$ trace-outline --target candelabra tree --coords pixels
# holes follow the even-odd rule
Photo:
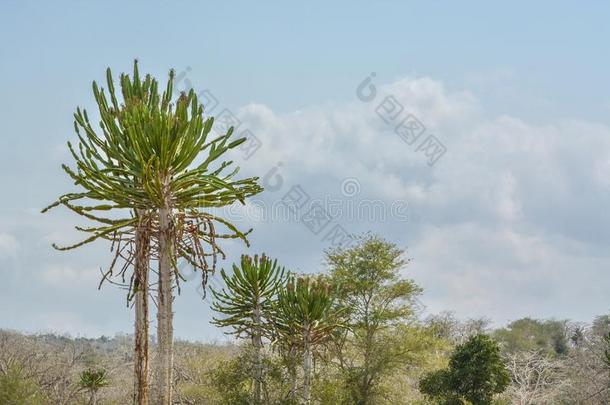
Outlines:
[[[144,404],[148,402],[147,361],[148,274],[150,259],[158,261],[157,310],[157,404],[166,405],[172,402],[173,332],[173,288],[178,287],[182,277],[177,265],[178,259],[183,258],[201,272],[204,291],[208,273],[214,270],[219,256],[224,257],[224,253],[217,240],[227,238],[240,238],[247,244],[247,232],[243,232],[226,220],[209,212],[209,208],[229,205],[262,191],[255,177],[235,180],[239,168],[228,171],[233,162],[220,159],[226,152],[239,146],[245,139],[231,140],[233,128],[215,138],[210,136],[214,120],[204,116],[204,109],[193,90],[181,94],[172,102],[174,74],[171,70],[165,91],[160,92],[157,80],[148,75],[141,78],[136,60],[132,76],[125,74],[120,75],[121,103],[115,88],[111,70],[107,70],[108,96],[94,81],[93,91],[100,119],[98,131],[94,129],[86,111],[79,108],[75,114],[75,128],[78,138],[78,146],[67,143],[77,167],[61,166],[81,191],[65,194],[43,211],[61,205],[96,223],[92,227],[76,227],[89,235],[79,243],[64,247],[54,246],[61,250],[73,249],[102,238],[112,241],[114,257],[102,280],[109,280],[113,276],[120,276],[128,290],[128,300],[136,299],[136,339],[136,386],[135,403]],[[119,259],[123,259],[123,265],[117,273],[115,266]],[[126,273],[135,263],[135,268],[130,278]]]
[[[211,308],[223,317],[213,318],[213,323],[221,327],[231,328],[230,334],[250,339],[254,350],[254,373],[253,378],[254,386],[253,395],[254,403],[262,404],[263,365],[262,361],[263,339],[270,336],[269,324],[278,290],[284,283],[286,274],[284,268],[279,266],[276,260],[272,260],[263,254],[262,256],[255,255],[254,258],[243,254],[239,265],[233,264],[233,273],[229,275],[221,269],[221,276],[226,286],[220,290],[210,289],[215,299]]]
[[[81,372],[79,384],[82,389],[88,392],[89,398],[88,405],[97,405],[98,401],[98,393],[101,389],[109,384],[106,370],[102,369],[88,369]]]
[[[291,276],[284,289],[279,291],[274,321],[278,344],[289,348],[294,347],[300,348],[300,353],[303,359],[303,380],[302,399],[305,404],[311,404],[312,374],[313,353],[332,338],[336,332],[345,326],[345,310],[336,303],[336,291],[330,284],[319,278],[309,277],[297,277]]]

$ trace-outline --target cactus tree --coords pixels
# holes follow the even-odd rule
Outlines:
[[[124,73],[120,77],[121,101],[116,93],[111,72],[107,71],[108,94],[94,82],[93,90],[100,117],[100,128],[96,133],[85,110],[77,109],[75,127],[79,138],[78,147],[69,146],[76,163],[76,169],[63,165],[65,171],[83,191],[63,195],[52,206],[62,205],[98,223],[92,228],[79,228],[90,235],[78,244],[60,249],[71,249],[101,238],[112,240],[116,247],[116,257],[105,277],[111,275],[116,258],[123,257],[126,263],[120,274],[135,260],[144,268],[131,276],[130,290],[143,300],[147,297],[148,253],[137,250],[150,247],[150,258],[158,261],[157,314],[157,404],[170,405],[173,359],[172,290],[181,281],[177,261],[181,256],[202,272],[202,284],[206,282],[208,272],[216,266],[217,255],[224,255],[217,241],[221,238],[240,238],[247,243],[246,234],[224,219],[211,214],[207,209],[233,204],[261,191],[255,177],[235,180],[238,168],[226,172],[232,161],[218,161],[228,151],[240,145],[245,139],[230,140],[233,128],[214,138],[210,137],[213,117],[204,117],[204,109],[193,90],[172,100],[174,74],[171,70],[165,90],[161,92],[157,81],[149,75],[141,78],[136,61],[132,77]],[[131,211],[131,216],[126,219],[111,219],[101,216],[107,210]],[[228,231],[218,231],[223,225]],[[138,239],[139,234],[148,239]]]
[[[82,389],[88,392],[89,398],[88,405],[96,405],[98,401],[98,394],[99,390],[109,384],[106,370],[102,369],[87,369],[81,372],[79,384]]]
[[[262,360],[263,338],[269,335],[268,321],[272,315],[273,305],[278,291],[284,280],[285,270],[278,265],[276,260],[271,260],[264,255],[251,257],[243,255],[239,266],[233,264],[233,272],[230,276],[222,269],[221,275],[226,287],[221,290],[211,290],[215,299],[212,305],[212,309],[225,316],[221,318],[214,318],[213,323],[219,326],[232,328],[230,333],[240,337],[245,337],[251,340],[254,351],[254,401],[257,405],[262,403],[262,387],[263,373]]]
[[[300,347],[303,360],[303,388],[302,397],[305,404],[311,404],[312,372],[312,365],[313,355],[317,348],[329,341],[337,330],[344,325],[344,310],[336,305],[334,289],[329,284],[318,278],[310,277],[291,277],[284,289],[279,292],[277,307],[276,329],[279,341],[285,341],[291,344],[297,343]]]

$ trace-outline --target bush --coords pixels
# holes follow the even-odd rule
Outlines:
[[[24,376],[20,369],[14,367],[9,369],[7,373],[0,375],[0,404],[7,405],[33,405],[44,404],[45,402],[43,395],[37,383],[31,379]]]
[[[510,383],[510,377],[500,353],[497,343],[487,336],[483,335],[476,335],[463,344],[458,346],[450,357],[449,368],[430,373],[420,381],[420,391],[433,399],[440,400],[442,404],[451,405],[462,404],[465,400],[475,405],[485,405],[492,404],[493,396],[503,392]]]

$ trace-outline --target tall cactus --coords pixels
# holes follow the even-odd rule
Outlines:
[[[122,100],[117,97],[110,68],[107,72],[108,95],[94,81],[93,91],[100,115],[99,131],[94,129],[85,110],[77,109],[75,116],[75,129],[79,138],[78,147],[68,145],[76,164],[75,170],[63,164],[63,169],[83,191],[65,194],[44,210],[61,205],[97,223],[94,227],[76,228],[90,234],[81,242],[58,250],[72,249],[101,238],[111,240],[115,246],[115,257],[104,279],[113,275],[114,264],[122,256],[127,264],[118,273],[122,276],[136,257],[142,267],[135,271],[130,283],[130,299],[142,300],[135,310],[144,320],[147,306],[148,255],[138,250],[143,246],[151,246],[150,257],[159,263],[158,312],[157,403],[163,405],[171,404],[172,356],[173,339],[172,316],[173,288],[182,280],[176,262],[181,256],[202,272],[202,284],[206,283],[207,273],[215,267],[218,255],[225,256],[217,241],[223,238],[239,238],[247,243],[246,235],[229,222],[206,211],[210,208],[233,204],[261,191],[256,177],[234,180],[239,168],[226,173],[231,161],[217,162],[225,153],[245,142],[244,138],[230,141],[233,129],[213,139],[209,137],[214,119],[204,117],[204,109],[193,90],[183,93],[172,102],[174,74],[172,70],[164,92],[160,93],[158,82],[149,75],[141,79],[136,61],[132,77],[126,74],[120,76]],[[101,216],[105,211],[130,209],[132,216],[125,219],[112,219]],[[136,379],[146,380],[146,367],[136,365]],[[137,403],[146,403],[145,396],[136,394]],[[146,243],[133,234],[145,236],[150,239]],[[227,231],[219,232],[218,227],[226,227]],[[147,323],[141,320],[136,326]]]
[[[254,391],[253,396],[255,404],[262,404],[262,396],[263,366],[262,361],[263,338],[270,335],[269,331],[268,322],[272,314],[274,300],[285,278],[285,270],[278,265],[276,260],[271,260],[264,255],[260,256],[256,255],[252,258],[242,254],[240,266],[233,264],[233,272],[230,276],[222,269],[221,276],[226,286],[220,290],[211,289],[215,300],[212,305],[212,309],[225,317],[219,318],[214,318],[213,323],[221,327],[228,327],[232,330],[228,333],[251,339],[254,351]]]
[[[291,277],[286,286],[279,294],[277,304],[276,329],[278,333],[278,340],[292,344],[297,341],[300,347],[303,360],[303,384],[302,399],[304,404],[311,404],[312,374],[312,363],[313,355],[317,348],[329,341],[336,331],[344,326],[344,309],[336,305],[335,298],[335,292],[331,285],[319,278],[315,278],[311,277]]]

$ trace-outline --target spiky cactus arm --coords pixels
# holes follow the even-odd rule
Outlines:
[[[269,321],[272,315],[273,303],[278,291],[285,279],[285,270],[278,265],[276,260],[271,260],[264,255],[251,257],[243,254],[239,266],[233,264],[233,273],[229,276],[224,270],[220,272],[226,286],[221,290],[211,289],[215,299],[211,308],[222,316],[213,318],[213,323],[221,327],[230,328],[228,333],[241,337],[250,339],[254,349],[254,400],[258,405],[262,400],[262,392],[263,370],[262,360],[263,338],[270,337]]]

